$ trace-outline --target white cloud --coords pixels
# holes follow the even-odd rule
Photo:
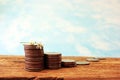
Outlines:
[[[93,18],[98,19],[98,20],[102,18],[102,15],[98,14],[94,15],[92,15]]]
[[[120,24],[120,16],[115,16],[118,18],[112,17],[110,17],[106,18],[106,23],[110,23],[120,25],[119,22]]]
[[[90,39],[90,42],[93,47],[98,50],[105,50],[106,51],[111,50],[110,45],[109,43],[103,40],[102,40],[101,36],[92,35]]]
[[[26,3],[24,1],[26,0],[14,0],[14,2],[18,5],[22,5]]]
[[[5,1],[1,0],[0,0],[0,4],[5,5],[10,1],[8,0],[3,0]]]
[[[119,26],[120,20],[120,9],[119,11],[120,7],[120,3],[119,0],[98,0],[100,1],[96,0],[91,1],[87,0],[75,0],[73,1],[61,1],[61,2],[65,7],[65,8],[70,10],[73,11],[73,15],[80,17],[85,17],[83,16],[89,15],[94,18],[98,20],[99,22],[101,18],[101,20],[106,20],[103,22],[108,23],[118,24]],[[89,14],[90,12],[94,12],[93,14]],[[85,6],[86,4],[86,8]],[[81,5],[83,6],[80,6]]]
[[[87,32],[87,28],[83,26],[77,26],[71,23],[71,22],[58,17],[56,17],[56,22],[57,26],[55,27],[57,27],[63,31],[64,32],[71,33],[75,34],[73,33],[77,34],[82,33],[86,33]]]
[[[115,11],[120,12],[118,11],[117,11],[120,6],[119,3],[120,3],[119,0],[113,0],[115,1],[111,0],[101,0],[97,1],[98,0],[90,2],[90,6],[95,7],[93,9],[97,11],[98,10],[102,12],[103,11],[104,13],[105,9],[107,11],[112,10],[110,11]]]
[[[72,15],[79,17],[83,17],[87,14],[81,13],[75,13]]]
[[[120,29],[119,25],[111,24],[106,24],[99,26],[97,29],[100,40],[103,40],[100,42],[104,42],[107,43],[111,51],[112,50],[119,50],[120,48],[120,39],[119,35],[120,33]],[[93,35],[96,36],[98,35]],[[98,41],[99,41],[99,40],[98,39]]]
[[[25,37],[30,35],[31,29],[29,18],[28,19],[26,18],[27,19],[19,18],[14,19],[16,20],[11,21],[11,22],[7,28],[6,26],[6,30],[7,31],[3,32],[3,36],[0,37],[2,37],[1,42],[2,43],[4,44],[6,49],[8,50],[12,50],[17,48],[18,45],[19,47],[19,42],[21,42],[21,40],[25,38]]]
[[[97,14],[97,16],[94,16],[94,14],[92,15],[94,19],[95,18],[99,20],[100,18],[104,19],[106,23],[108,23],[119,24],[120,22],[120,9],[119,11],[120,7],[120,3],[119,0],[98,0],[100,1],[95,1],[90,3],[90,4],[93,8],[93,12],[94,10]]]
[[[76,45],[76,48],[78,52],[79,52],[81,56],[94,56],[94,55],[87,47],[80,45]]]
[[[86,32],[86,28],[82,27],[78,27],[74,26],[75,27],[71,26],[69,26],[64,29],[66,32],[74,33],[72,34],[77,33],[82,33]]]
[[[72,34],[70,35],[68,35],[67,38],[66,42],[68,42],[70,44],[75,44],[76,40],[76,37]]]

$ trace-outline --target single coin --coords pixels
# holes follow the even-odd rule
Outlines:
[[[44,67],[43,65],[25,65],[25,68],[29,68],[27,69],[32,68],[36,69],[36,68],[40,69]]]
[[[93,57],[96,59],[103,60],[107,59],[104,57]]]
[[[92,62],[98,62],[100,60],[96,58],[88,58],[85,60]]]
[[[62,67],[60,66],[49,66],[46,68],[51,69],[58,69]]]
[[[62,62],[75,62],[75,60],[67,59],[62,59]]]
[[[25,68],[26,71],[33,72],[37,72],[43,70],[43,68]]]
[[[87,61],[77,61],[76,64],[79,65],[89,65],[91,63]]]
[[[34,61],[40,62],[44,60],[44,58],[43,57],[35,58],[25,57],[25,61],[35,62]]]
[[[46,52],[45,55],[50,56],[59,56],[60,55],[61,57],[61,53],[57,52]]]
[[[30,61],[25,61],[25,64],[29,64],[34,65],[36,64],[37,65],[45,63],[42,61],[37,62],[37,61],[32,62]]]
[[[55,61],[61,61],[61,58],[57,58],[51,59],[53,58],[49,59],[47,58],[44,60],[49,61],[53,62],[52,61],[54,62]]]
[[[45,53],[44,56],[45,60],[54,59],[61,60],[61,58],[62,58],[60,53],[54,53],[56,52],[52,53],[54,52],[48,52],[50,53]]]
[[[75,64],[71,64],[67,65],[69,64],[62,64],[64,63],[60,64],[63,66],[61,67],[75,67],[77,65]]]

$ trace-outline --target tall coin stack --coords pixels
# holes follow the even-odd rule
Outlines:
[[[35,45],[24,45],[25,57],[25,69],[28,71],[34,71],[32,72],[36,71],[40,71],[44,69],[44,53],[43,46]]]
[[[50,69],[57,69],[61,68],[61,54],[56,52],[47,52],[49,53],[45,53],[44,56],[45,68]]]

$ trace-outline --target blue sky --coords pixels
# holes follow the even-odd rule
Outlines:
[[[11,0],[0,0],[0,33],[1,31],[0,38],[0,55],[24,55],[23,45],[19,42],[26,41],[39,41],[43,43],[45,52],[51,51],[54,52],[60,52],[64,55],[71,56],[71,55],[76,56],[95,56],[116,57],[120,57],[120,36],[119,38],[120,30],[120,0]]]

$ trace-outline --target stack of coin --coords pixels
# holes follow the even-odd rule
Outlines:
[[[25,69],[28,71],[34,71],[32,72],[36,71],[40,71],[44,69],[44,52],[43,47],[41,48],[37,48],[36,49],[37,45],[24,45],[25,57]]]
[[[49,69],[57,69],[61,68],[61,53],[55,52],[48,52],[44,54],[44,57],[45,67]]]
[[[76,61],[74,60],[62,60],[62,64],[61,62],[62,67],[75,67],[76,65]]]

